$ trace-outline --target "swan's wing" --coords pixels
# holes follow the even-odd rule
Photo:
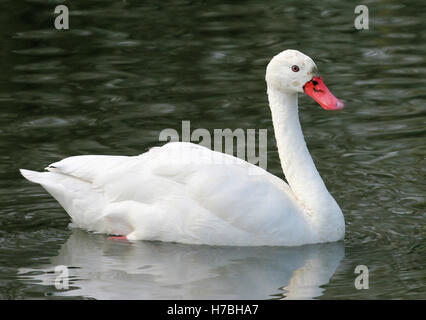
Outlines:
[[[65,198],[74,198],[71,202],[80,201],[79,197],[94,198],[93,193],[103,201],[103,209],[95,215],[104,222],[91,228],[103,232],[128,234],[133,232],[132,238],[199,243],[216,243],[221,236],[220,243],[239,243],[256,242],[256,235],[270,235],[283,230],[279,228],[286,219],[288,225],[293,227],[290,233],[298,232],[298,222],[290,214],[297,211],[297,205],[288,187],[284,182],[260,168],[237,158],[210,150],[204,147],[188,143],[169,143],[162,147],[153,148],[148,152],[136,157],[102,156],[78,156],[65,159],[49,166],[47,174],[66,176],[57,189],[68,189],[64,183],[66,179],[77,180],[86,185],[82,192],[74,192],[78,184],[71,184],[72,193],[65,194]],[[60,201],[51,189],[46,188],[47,183],[40,183],[62,204],[67,201]],[[74,211],[74,215],[81,214]]]

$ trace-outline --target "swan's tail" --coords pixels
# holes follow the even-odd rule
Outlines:
[[[33,171],[24,169],[20,169],[20,173],[28,180],[35,183],[42,184],[43,182],[43,174],[45,173]]]
[[[90,182],[65,174],[50,171],[46,172],[37,172],[24,169],[20,169],[21,174],[29,181],[40,184],[48,193],[52,195],[72,218],[73,221],[79,226],[87,229],[96,231],[99,222],[97,222],[102,212],[105,202],[104,195],[95,190]]]

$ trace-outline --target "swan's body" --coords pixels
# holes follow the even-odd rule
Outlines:
[[[139,156],[81,156],[71,157],[50,165],[44,173],[20,170],[28,180],[41,184],[63,206],[77,226],[96,232],[125,235],[129,240],[156,240],[196,244],[253,246],[262,245],[277,245],[288,246],[341,240],[344,235],[345,225],[341,210],[326,188],[316,169],[305,143],[298,118],[297,93],[307,89],[301,86],[315,80],[316,66],[310,58],[295,50],[286,50],[272,59],[267,69],[268,94],[281,163],[289,185],[277,177],[260,168],[240,159],[193,144],[176,142],[157,147]],[[337,105],[316,97],[325,109],[339,109],[344,105],[333,96]],[[288,73],[286,68],[297,63],[301,71],[295,75]],[[318,93],[315,86],[312,96]]]

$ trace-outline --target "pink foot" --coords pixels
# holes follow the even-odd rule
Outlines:
[[[108,239],[117,240],[128,240],[126,236],[112,236],[108,237]]]

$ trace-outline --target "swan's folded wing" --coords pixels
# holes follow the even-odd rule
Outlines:
[[[290,214],[298,211],[296,203],[286,183],[262,169],[235,157],[212,151],[204,147],[187,143],[169,143],[162,147],[152,149],[148,152],[135,157],[109,156],[80,156],[68,158],[51,165],[46,169],[89,183],[94,191],[101,194],[105,200],[104,216],[114,215],[114,222],[121,219],[135,229],[140,225],[151,226],[150,232],[155,231],[151,239],[177,241],[167,238],[174,234],[191,235],[190,242],[199,237],[210,237],[214,235],[227,233],[247,235],[254,241],[256,236],[269,236],[282,230],[283,219],[292,229],[287,232],[298,232],[298,221]],[[199,240],[199,243],[212,241]],[[171,226],[177,230],[171,231]]]

